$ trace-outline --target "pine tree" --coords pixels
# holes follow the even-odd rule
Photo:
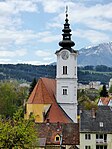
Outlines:
[[[37,81],[35,77],[30,85],[29,94],[30,95],[34,88],[37,83]]]
[[[100,97],[108,97],[108,93],[106,87],[106,85],[103,85],[102,89],[100,93]]]

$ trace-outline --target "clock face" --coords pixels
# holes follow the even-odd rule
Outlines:
[[[67,51],[63,51],[61,54],[61,56],[63,60],[67,60],[69,56],[69,52]]]

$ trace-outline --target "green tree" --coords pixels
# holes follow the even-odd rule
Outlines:
[[[11,149],[25,149],[34,148],[37,144],[37,132],[35,130],[35,124],[32,118],[31,118],[28,120],[23,120],[25,119],[21,117],[22,112],[23,113],[22,109],[19,109],[14,115],[12,119],[2,119],[1,117],[0,124],[0,148]]]
[[[100,92],[100,97],[108,97],[108,93],[106,87],[106,85],[103,85],[102,90]]]
[[[0,114],[7,116],[12,116],[13,113],[16,109],[15,102],[17,99],[17,97],[14,86],[11,82],[1,82],[0,85],[0,104],[1,102],[0,107]]]
[[[30,85],[29,94],[30,95],[34,88],[37,83],[37,81],[35,77]]]
[[[28,94],[28,89],[21,87],[19,85],[17,81],[5,81],[3,82],[4,81],[0,82],[0,115],[4,115],[6,117],[12,117],[13,113],[21,106],[22,106],[24,102],[24,98],[25,100]]]
[[[112,93],[112,84],[109,89],[109,93]]]
[[[97,103],[96,100],[97,96],[95,94],[93,99],[92,95],[91,97],[90,94],[94,92],[91,92],[91,90],[85,90],[81,89],[83,90],[78,90],[78,104],[84,108],[85,109],[89,109],[96,108],[97,107]]]

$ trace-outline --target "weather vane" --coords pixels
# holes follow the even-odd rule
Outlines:
[[[68,6],[66,6],[66,10],[65,12],[67,15],[68,11]]]
[[[65,10],[66,16],[67,19],[68,15],[68,6],[66,6],[66,12]]]

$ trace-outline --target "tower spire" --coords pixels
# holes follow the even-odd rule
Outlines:
[[[56,98],[57,102],[66,114],[76,123],[77,121],[77,51],[72,48],[75,44],[71,39],[71,31],[68,16],[68,7],[67,5],[64,12],[65,14],[65,18],[64,27],[62,31],[62,39],[59,43],[59,45],[62,47],[58,50],[57,50],[55,54],[57,55],[57,65],[56,82]]]
[[[66,16],[64,25],[64,29],[62,30],[63,34],[62,33],[63,38],[62,41],[59,42],[59,44],[62,48],[66,48],[71,51],[71,46],[72,48],[75,44],[71,39],[71,35],[73,35],[69,32],[71,32],[70,26],[68,18],[68,6],[66,6],[66,8],[65,12]]]

